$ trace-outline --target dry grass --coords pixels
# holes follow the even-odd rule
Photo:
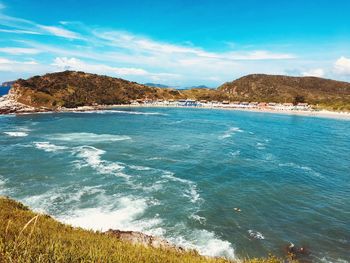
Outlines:
[[[186,262],[190,263],[199,262],[219,262],[224,263],[229,261],[222,259],[207,258],[199,255],[194,251],[183,253],[170,250],[155,249],[120,241],[113,237],[97,232],[89,231],[65,225],[55,220],[47,215],[36,214],[20,203],[5,197],[0,197],[0,262],[70,262],[120,262],[124,263],[135,262]],[[272,256],[265,259],[250,259],[245,262],[258,263],[275,263],[283,261]]]

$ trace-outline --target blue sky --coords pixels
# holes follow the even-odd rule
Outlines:
[[[189,86],[203,84],[213,87],[250,73],[283,74],[301,76],[317,76],[350,81],[350,1],[338,0],[311,0],[307,1],[295,0],[264,1],[252,0],[211,1],[207,0],[147,1],[93,1],[63,0],[59,1],[19,0],[0,0],[0,81],[4,81],[68,69],[103,74],[140,82],[154,82],[177,86]]]

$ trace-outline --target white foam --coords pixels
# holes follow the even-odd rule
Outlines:
[[[43,150],[47,152],[56,152],[58,151],[67,149],[67,147],[63,146],[61,146],[55,145],[49,142],[34,142],[35,147],[38,149]]]
[[[55,134],[49,136],[52,138],[55,140],[65,141],[82,142],[90,142],[94,143],[103,142],[111,142],[116,141],[131,140],[131,137],[124,135],[101,134],[90,133],[63,133],[59,134]]]
[[[136,170],[141,171],[145,171],[152,170],[152,168],[150,167],[141,166],[133,165],[129,165],[130,168]]]
[[[144,199],[137,199],[130,197],[121,197],[114,202],[119,205],[115,208],[111,205],[106,205],[94,208],[89,208],[72,211],[73,215],[67,216],[62,216],[58,218],[64,222],[81,228],[103,231],[110,229],[128,230],[145,232],[151,234],[162,234],[165,232],[158,227],[157,226],[161,223],[161,219],[157,218],[144,219],[142,220],[139,219],[143,214],[147,208],[147,201]]]
[[[258,142],[256,144],[256,148],[260,150],[266,149],[266,145],[264,143]]]
[[[168,114],[161,113],[157,112],[146,112],[132,111],[114,110],[91,110],[87,111],[74,111],[74,113],[90,113],[105,114],[116,113],[123,114],[140,115],[154,115],[167,116]]]
[[[92,168],[98,172],[102,174],[113,174],[117,176],[125,177],[129,177],[128,176],[120,171],[124,169],[124,166],[120,163],[106,161],[101,159],[101,156],[106,153],[104,152],[106,151],[90,146],[80,146],[82,147],[77,147],[75,148],[75,152],[76,156],[83,160],[82,161],[77,163],[79,169],[80,168],[88,166]]]
[[[257,231],[252,230],[248,230],[249,235],[251,238],[258,239],[262,240],[265,239],[265,238],[262,233],[261,233]]]
[[[186,248],[193,249],[197,250],[200,254],[207,256],[216,257],[224,257],[230,259],[235,259],[235,254],[234,249],[229,241],[222,240],[215,236],[215,234],[206,230],[194,230],[189,232],[188,238],[184,238],[183,236],[178,236],[168,239],[172,242],[178,245]]]
[[[287,163],[283,163],[277,164],[281,167],[289,167],[306,171],[308,173],[314,176],[322,178],[323,176],[318,172],[314,170],[310,167],[306,166],[304,166],[291,162]]]
[[[65,206],[69,204],[76,203],[80,203],[82,196],[88,194],[88,195],[97,194],[103,194],[105,191],[98,186],[85,186],[80,188],[76,191],[72,191],[72,189],[68,187],[60,188],[56,188],[48,191],[42,194],[38,195],[27,196],[26,198],[22,200],[25,204],[29,206],[38,212],[47,213],[56,205],[61,206]]]
[[[195,203],[196,203],[200,200],[201,200],[199,193],[197,191],[196,186],[197,188],[196,184],[192,183],[191,183],[189,187],[189,189],[186,189],[184,195],[188,197],[189,197],[190,201],[190,202]]]
[[[189,180],[176,177],[173,172],[167,171],[163,171],[163,173],[162,177],[165,179],[174,181],[179,182],[183,184],[187,185],[188,188],[184,190],[183,196],[184,194],[184,196],[189,198],[190,202],[195,203],[199,202],[197,201],[202,201],[202,199],[197,191],[197,186],[194,182]]]
[[[233,152],[230,152],[230,155],[234,157],[241,155],[240,154],[240,150],[237,150]]]
[[[13,137],[24,137],[28,136],[28,133],[22,131],[20,132],[16,131],[18,132],[3,132],[7,135]]]
[[[6,191],[5,192],[5,187],[4,187],[6,183],[6,181],[1,175],[0,177],[0,194],[4,194]]]
[[[196,214],[191,214],[189,217],[189,218],[199,222],[200,224],[205,225],[206,223],[206,218],[198,215]]]
[[[242,132],[244,131],[237,127],[230,127],[223,135],[219,136],[219,139],[224,139],[232,137],[232,135],[238,132]]]

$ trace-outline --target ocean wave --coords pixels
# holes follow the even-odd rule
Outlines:
[[[196,203],[203,200],[202,199],[197,191],[197,186],[194,182],[189,180],[176,177],[173,172],[168,171],[164,171],[162,177],[168,180],[171,180],[177,182],[182,182],[180,183],[185,184],[189,187],[188,188],[184,190],[183,195],[188,198],[189,198],[190,202],[195,203]]]
[[[47,152],[56,152],[58,151],[67,149],[67,147],[63,146],[61,146],[55,145],[49,142],[34,142],[34,146],[38,149],[43,150]]]
[[[262,150],[266,149],[266,144],[259,142],[256,143],[256,148],[260,150]]]
[[[241,155],[240,154],[240,150],[237,150],[233,152],[230,152],[230,155],[234,157]]]
[[[219,136],[219,139],[224,139],[232,137],[232,135],[233,135],[239,132],[243,132],[244,131],[237,127],[230,127],[224,134]]]
[[[153,169],[154,168],[143,166],[133,165],[129,165],[128,167],[135,170],[140,171],[148,171]]]
[[[287,163],[283,163],[277,164],[281,167],[289,167],[302,170],[314,176],[319,177],[324,177],[321,174],[310,167],[301,165],[291,162]]]
[[[24,137],[28,136],[28,133],[23,131],[19,131],[15,132],[14,131],[12,132],[5,132],[3,133],[11,137]]]
[[[94,143],[103,142],[111,142],[116,141],[131,140],[131,137],[124,135],[101,134],[90,133],[63,133],[59,134],[53,134],[49,136],[54,140],[74,142],[90,142]]]
[[[152,115],[167,116],[168,114],[156,112],[146,112],[132,111],[114,110],[89,110],[87,111],[72,111],[75,113],[89,113],[106,114],[116,113],[123,114],[140,115]]]
[[[265,238],[262,233],[261,233],[257,231],[251,230],[252,229],[248,230],[248,233],[251,238],[256,239],[264,240]]]
[[[3,195],[4,195],[6,191],[5,187],[6,181],[6,179],[1,176],[0,177],[0,194]]]
[[[103,231],[110,229],[141,231],[150,234],[162,235],[165,231],[159,227],[162,220],[156,217],[147,219],[140,219],[148,207],[146,199],[130,197],[131,196],[126,196],[117,199],[117,208],[110,204],[104,205],[99,207],[80,209],[71,212],[72,214],[68,216],[61,216],[57,218],[71,225],[88,229]]]
[[[124,177],[128,178],[129,176],[121,172],[125,167],[120,163],[106,161],[101,159],[101,156],[106,153],[104,152],[106,151],[90,146],[81,146],[75,148],[75,152],[73,153],[79,158],[83,160],[81,161],[75,161],[76,164],[78,168],[86,167],[90,167],[97,171],[98,173],[105,174],[113,174],[117,176]]]
[[[86,195],[92,196],[104,194],[104,190],[98,186],[84,186],[77,189],[73,187],[61,187],[50,190],[38,195],[28,196],[22,200],[23,203],[29,206],[38,212],[45,213],[51,213],[55,214],[60,208],[68,206],[73,207],[80,204],[82,197]]]
[[[189,218],[199,222],[200,224],[205,225],[206,223],[206,218],[198,215],[194,213],[190,215]]]
[[[219,239],[214,233],[206,230],[200,230],[196,229],[194,230],[187,230],[189,234],[185,237],[181,235],[181,234],[170,238],[169,241],[173,242],[173,243],[186,248],[190,249],[194,249],[198,251],[201,255],[215,257],[224,257],[230,259],[235,259],[235,252],[230,242],[223,240]]]

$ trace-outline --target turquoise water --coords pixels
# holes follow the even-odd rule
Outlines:
[[[310,252],[308,259],[318,261],[349,262],[350,232],[350,121],[283,115],[218,110],[155,108],[136,108],[96,112],[25,115],[19,116],[0,116],[0,194],[7,195],[23,202],[38,211],[44,211],[65,222],[78,226],[100,230],[114,229],[136,230],[163,237],[177,244],[196,249],[205,255],[234,257],[253,256],[265,256],[269,251],[283,256],[285,246],[292,242],[298,246],[305,246]],[[234,212],[235,207],[241,208],[241,212]]]

